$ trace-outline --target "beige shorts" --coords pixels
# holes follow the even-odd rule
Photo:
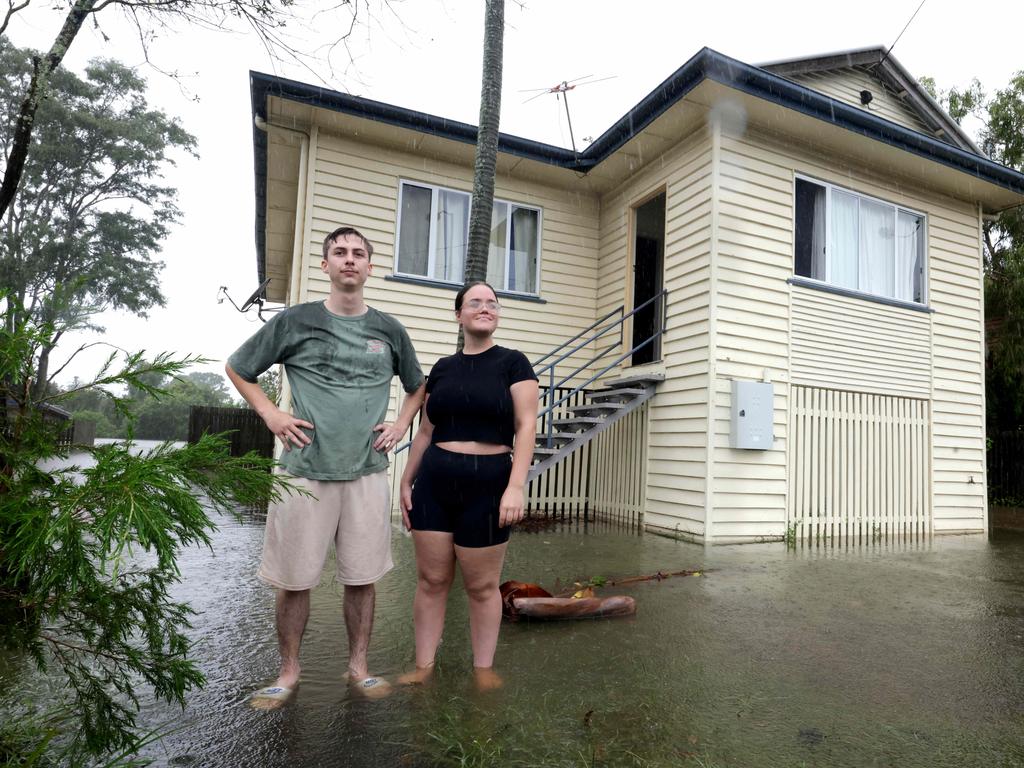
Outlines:
[[[391,532],[387,470],[349,481],[321,481],[302,478],[288,478],[293,484],[310,492],[312,497],[288,494],[270,508],[266,525],[262,563],[257,573],[259,578],[270,585],[288,590],[311,589],[319,584],[329,545],[334,541],[338,582],[344,585],[364,585],[376,582],[393,567],[390,544]]]

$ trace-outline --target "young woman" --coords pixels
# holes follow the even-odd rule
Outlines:
[[[448,594],[458,561],[469,602],[471,639],[477,687],[485,690],[502,684],[492,666],[502,615],[499,581],[511,526],[524,517],[524,486],[534,449],[539,387],[531,365],[522,352],[498,346],[493,339],[501,308],[493,288],[483,281],[465,286],[455,297],[455,317],[464,333],[464,350],[437,361],[429,375],[424,413],[401,482],[401,504],[405,526],[413,531],[418,577],[414,606],[416,669],[398,679],[404,683],[424,682],[432,673],[436,650],[442,635]]]

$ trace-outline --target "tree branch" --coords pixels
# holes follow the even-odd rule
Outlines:
[[[22,10],[29,5],[31,0],[25,0],[19,5],[15,5],[13,0],[8,0],[8,9],[0,26],[0,35],[2,35],[6,29],[13,15]]]

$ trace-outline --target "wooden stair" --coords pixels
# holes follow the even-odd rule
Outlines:
[[[664,374],[636,374],[609,381],[600,389],[588,392],[586,404],[568,407],[566,411],[568,415],[553,420],[551,435],[538,433],[528,480],[533,479],[565,458],[636,409],[654,395],[658,383],[664,380]]]

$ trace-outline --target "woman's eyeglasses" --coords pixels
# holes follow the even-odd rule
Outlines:
[[[485,308],[490,311],[495,312],[501,310],[501,305],[495,300],[470,299],[470,300],[465,301],[463,307],[476,311]]]

